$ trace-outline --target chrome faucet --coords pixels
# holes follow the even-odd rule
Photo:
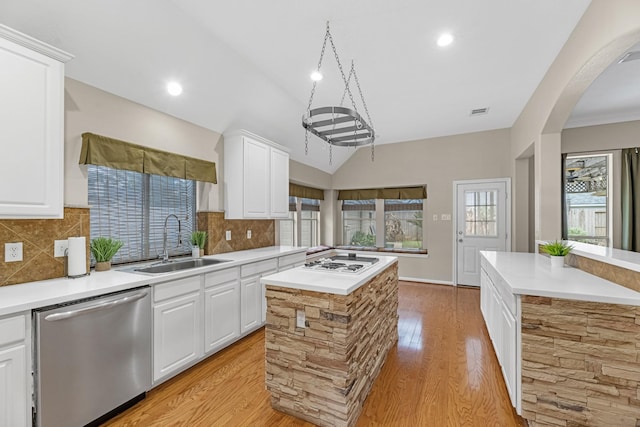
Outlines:
[[[162,262],[165,263],[169,261],[169,257],[167,247],[167,224],[170,217],[174,217],[178,223],[178,241],[176,247],[179,247],[181,243],[181,223],[178,217],[174,214],[169,214],[165,219],[164,224],[163,239],[163,243]]]

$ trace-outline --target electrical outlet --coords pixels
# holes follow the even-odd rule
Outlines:
[[[63,257],[67,255],[66,252],[68,248],[68,240],[55,240],[54,243],[54,257]]]
[[[227,236],[225,237],[227,241],[231,240],[231,231],[229,230],[227,230],[225,235]]]
[[[5,243],[5,262],[15,262],[23,260],[23,242],[18,242],[16,243]]]
[[[251,239],[252,233],[252,231],[251,230],[247,230],[247,239]]]
[[[306,326],[305,324],[306,320],[305,311],[303,310],[296,310],[296,327],[299,328],[305,328]]]

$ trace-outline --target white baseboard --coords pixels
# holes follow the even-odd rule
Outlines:
[[[435,284],[448,285],[454,286],[454,283],[451,281],[433,280],[420,278],[404,277],[399,277],[399,280],[406,281]]]

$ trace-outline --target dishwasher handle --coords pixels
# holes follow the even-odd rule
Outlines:
[[[43,320],[52,321],[56,321],[70,318],[96,311],[112,308],[120,305],[130,303],[142,299],[148,295],[148,291],[143,291],[136,294],[127,296],[114,300],[104,302],[100,302],[94,305],[86,307],[85,308],[47,315]]]

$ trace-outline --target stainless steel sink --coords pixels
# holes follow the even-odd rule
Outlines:
[[[133,271],[135,272],[153,274],[166,273],[185,270],[199,267],[215,265],[221,263],[228,262],[230,260],[198,258],[197,259],[193,259],[156,264],[147,267],[135,268]]]

